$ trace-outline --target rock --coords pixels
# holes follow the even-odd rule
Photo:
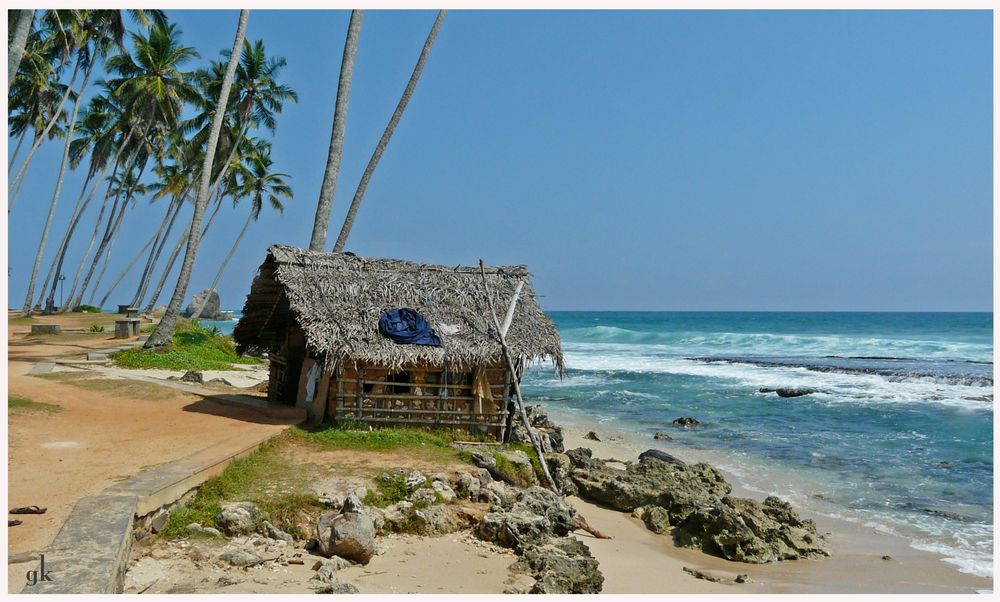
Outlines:
[[[289,544],[294,544],[294,537],[290,534],[279,529],[270,523],[271,522],[264,521],[263,526],[268,537],[275,540],[283,541]]]
[[[692,417],[683,417],[672,420],[672,424],[686,428],[699,425],[700,421]]]
[[[455,475],[451,482],[455,492],[460,497],[470,499],[474,499],[478,497],[481,487],[478,477],[466,472],[460,472]]]
[[[889,555],[883,555],[881,558],[882,560],[887,561],[891,561],[892,559],[893,558]]]
[[[332,567],[328,570],[332,572],[338,571],[344,568],[355,565],[352,561],[337,556],[333,556],[329,558],[316,561],[312,566],[312,570],[319,571],[322,567],[327,566]]]
[[[245,581],[244,579],[229,575],[222,575],[217,579],[216,583],[218,587],[225,587],[241,583]]]
[[[358,513],[363,511],[364,507],[358,496],[352,493],[353,494],[348,495],[341,505],[341,513]]]
[[[434,504],[438,501],[437,496],[434,490],[430,488],[420,488],[412,492],[407,499],[416,506],[421,507],[426,507]]]
[[[245,566],[260,562],[262,559],[254,549],[250,548],[242,547],[235,545],[228,545],[220,552],[219,559],[233,566]]]
[[[194,295],[191,302],[184,312],[184,316],[189,318],[216,321],[224,320],[226,317],[220,310],[221,300],[216,290],[206,289]],[[198,316],[194,316],[193,313],[203,301],[205,304]]]
[[[404,483],[408,491],[412,492],[426,485],[427,479],[423,474],[416,470],[412,470],[404,477]]]
[[[150,530],[154,533],[159,533],[167,524],[169,517],[169,512],[163,509],[160,509],[154,514],[149,523]]]
[[[589,431],[585,436],[584,434],[584,438],[590,440],[600,442],[601,440],[598,436],[594,431]]]
[[[593,558],[587,546],[576,539],[566,537],[551,539],[540,545],[529,544],[524,547],[520,560],[511,567],[512,572],[528,573],[536,580],[529,592],[539,594],[595,594],[601,592],[604,578],[599,570],[597,560]]]
[[[525,510],[518,512],[490,512],[485,515],[477,528],[477,535],[484,540],[519,551],[523,550],[525,545],[541,543],[547,540],[550,535],[550,523],[546,518]]]
[[[533,405],[525,408],[529,423],[539,438],[544,453],[560,453],[564,452],[563,433],[562,428],[552,422],[541,405]],[[515,443],[531,443],[530,437],[520,419],[516,419],[512,424],[510,442]]]
[[[658,431],[654,434],[653,438],[656,440],[668,440],[668,441],[673,439],[671,436],[666,433]]]
[[[922,512],[932,515],[959,522],[969,522],[970,518],[954,512],[929,508],[924,508]]]
[[[647,506],[642,508],[641,516],[639,516],[649,530],[661,535],[669,533],[670,527],[670,515],[668,511],[658,506]]]
[[[806,388],[777,388],[775,391],[779,397],[786,398],[797,397],[811,394],[816,392],[815,390]]]
[[[952,463],[948,461],[941,461],[936,464],[936,467],[941,468],[950,468],[952,467]]]
[[[712,582],[721,583],[725,581],[718,577],[713,576],[696,569],[694,569],[687,567],[682,567],[682,570],[698,579],[706,580]]]
[[[335,555],[367,565],[375,551],[375,528],[373,519],[367,514],[360,512],[353,512],[338,514],[331,512],[320,516],[316,528],[316,537],[318,541],[318,554],[327,558]]]
[[[517,512],[525,509],[537,515],[545,517],[549,522],[549,529],[555,536],[564,536],[576,529],[576,510],[571,506],[565,503],[560,496],[549,490],[538,486],[534,486],[528,489],[520,491],[512,507],[512,511]]]
[[[493,479],[506,482],[518,487],[525,487],[537,484],[537,479],[529,457],[525,452],[518,450],[498,450],[494,453],[477,451],[471,452],[471,459],[475,465],[486,470]]]
[[[437,505],[414,511],[412,522],[415,533],[428,536],[437,536],[456,532],[466,527],[470,526],[468,520],[464,520],[456,508],[450,505]]]
[[[231,387],[233,386],[231,382],[224,378],[219,378],[214,378],[208,381],[207,380],[207,384],[216,384]]]
[[[367,514],[372,520],[376,535],[382,533],[386,521],[382,509],[375,507],[364,507],[363,513]]]
[[[193,370],[189,370],[180,377],[180,381],[184,382],[188,382],[202,384],[204,380],[202,372]]]
[[[578,495],[578,490],[570,475],[573,467],[570,458],[564,454],[546,454],[545,458],[549,471],[561,493],[565,495]]]
[[[488,502],[492,507],[496,507],[505,510],[510,509],[517,494],[517,490],[506,483],[502,481],[491,481],[488,485],[480,490],[480,494],[479,501]]]
[[[641,506],[658,506],[667,510],[670,516],[670,524],[675,524],[698,508],[714,505],[731,492],[731,487],[717,470],[707,464],[702,463],[691,465],[661,460],[649,454],[623,470],[608,466],[605,462],[592,458],[589,450],[582,448],[566,452],[574,466],[570,476],[578,489],[580,496],[624,512],[630,512]]]
[[[356,586],[348,582],[336,580],[333,582],[325,585],[315,590],[315,593],[320,594],[357,594],[359,591]]]
[[[810,520],[802,520],[786,502],[772,496],[765,499],[763,503],[748,499],[725,497],[715,506],[697,509],[676,525],[673,531],[675,541],[678,545],[700,549],[705,552],[735,561],[757,563],[829,556],[829,548],[824,540],[816,531],[815,524]]]
[[[457,496],[454,490],[445,482],[438,480],[432,481],[432,489],[440,498],[444,503],[449,503],[455,500]]]
[[[753,581],[748,575],[744,574],[739,574],[734,578],[734,582],[738,584],[749,583]]]
[[[215,537],[222,537],[223,533],[219,530],[213,527],[205,527],[202,531],[206,534]]]
[[[269,517],[255,504],[251,502],[232,502],[223,504],[220,512],[215,521],[228,536],[249,534],[257,531],[262,522]]]
[[[666,462],[676,464],[682,467],[687,467],[686,463],[667,453],[656,449],[650,449],[640,454],[639,459],[641,460],[647,457]]]

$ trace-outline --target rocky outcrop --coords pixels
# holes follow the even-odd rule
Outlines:
[[[252,547],[244,547],[236,545],[230,545],[223,548],[219,555],[220,560],[230,565],[242,567],[261,562],[262,558]]]
[[[570,538],[554,538],[540,545],[528,545],[523,551],[520,560],[513,565],[510,570],[516,573],[525,573],[534,579],[534,583],[527,593],[544,594],[595,594],[601,592],[604,579],[599,569],[597,560],[593,558],[588,547],[578,540]]]
[[[541,404],[525,407],[529,422],[539,438],[544,453],[560,453],[564,451],[563,434],[562,428],[551,421]],[[519,416],[515,416],[513,423],[512,421],[510,443],[532,443]]]
[[[536,486],[519,492],[508,509],[496,509],[486,514],[478,525],[477,533],[480,538],[521,552],[527,545],[539,545],[552,537],[564,537],[575,529],[575,509],[563,502],[560,496],[546,489]]]
[[[807,388],[769,388],[761,387],[759,390],[760,393],[775,393],[780,397],[786,398],[797,397],[816,393],[816,390]]]
[[[218,293],[212,289],[206,289],[194,295],[191,302],[182,315],[190,318],[216,321],[219,320],[225,320],[232,315],[221,311],[220,306],[221,302]],[[193,314],[203,302],[204,306],[198,316],[194,316]]]
[[[695,548],[735,561],[758,563],[829,555],[829,548],[812,521],[800,519],[790,505],[775,497],[769,497],[763,503],[748,499],[730,497],[731,487],[717,470],[705,463],[690,465],[662,451],[650,450],[640,455],[639,462],[620,469],[609,466],[604,461],[592,458],[590,450],[582,448],[566,452],[573,466],[570,475],[581,496],[621,511],[632,512],[652,531],[663,534],[671,533],[679,545]]]
[[[750,499],[725,497],[717,506],[697,510],[680,522],[673,531],[674,539],[679,545],[696,548],[731,560],[752,563],[763,563],[784,560],[830,556],[829,546],[817,532],[813,521],[801,519],[788,503],[772,496],[765,499],[763,503]]]
[[[527,453],[517,450],[500,449],[495,451],[471,451],[471,459],[475,465],[488,471],[493,479],[506,482],[517,487],[528,487],[539,483],[530,459]]]
[[[578,490],[570,475],[573,468],[570,458],[565,454],[546,454],[545,457],[550,473],[560,491],[564,495],[578,495]]]
[[[699,425],[701,422],[693,417],[682,417],[673,420],[672,424],[680,427],[687,428]]]
[[[338,556],[366,565],[375,553],[375,525],[371,516],[362,510],[360,502],[351,501],[351,503],[345,502],[344,507],[347,511],[326,513],[320,516],[316,526],[317,552],[324,557]]]

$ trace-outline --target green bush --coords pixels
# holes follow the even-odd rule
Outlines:
[[[102,325],[98,324],[92,324],[89,328],[89,332],[98,333],[104,332],[106,328]]]
[[[119,367],[143,369],[150,368],[177,370],[225,370],[232,369],[234,364],[252,365],[263,363],[259,358],[238,355],[231,337],[213,333],[187,321],[179,321],[171,345],[165,348],[150,351],[139,348],[134,348],[108,355]]]
[[[101,313],[101,309],[95,306],[89,305],[84,304],[79,306],[75,309],[76,312],[91,313]]]

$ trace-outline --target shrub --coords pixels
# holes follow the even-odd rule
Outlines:
[[[84,304],[77,307],[75,311],[79,312],[88,313],[101,313],[101,309],[95,306],[89,305]]]
[[[92,324],[89,328],[89,332],[98,333],[104,332],[106,328],[102,325],[98,324]]]
[[[231,337],[215,334],[189,321],[178,321],[172,344],[166,348],[149,351],[137,348],[114,353],[109,356],[118,366],[126,368],[154,368],[174,370],[231,370],[233,364],[261,364],[262,359],[238,355]]]

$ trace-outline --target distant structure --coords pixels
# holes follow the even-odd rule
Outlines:
[[[479,267],[451,267],[398,260],[362,258],[346,253],[322,253],[274,244],[259,269],[233,334],[239,353],[267,353],[270,361],[268,399],[306,407],[313,421],[328,419],[373,425],[397,425],[458,429],[506,438],[510,430],[512,380],[520,378],[529,362],[550,359],[559,375],[564,367],[558,331],[537,303],[525,266],[486,268],[494,304],[502,312],[509,306],[519,282],[523,285],[505,336],[517,369],[510,373],[494,330]],[[428,323],[441,345],[401,344],[380,331],[380,322],[390,311],[411,308]]]

